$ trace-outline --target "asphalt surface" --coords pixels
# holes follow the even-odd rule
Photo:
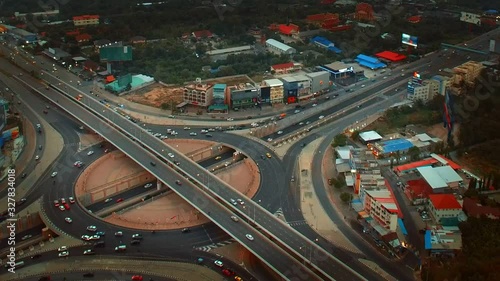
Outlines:
[[[429,66],[425,66],[426,62],[418,61],[418,62],[422,62],[422,65],[421,68],[423,69],[426,67],[430,69],[430,72],[432,72],[432,70],[436,71],[437,68],[442,69],[440,68],[449,67],[447,66],[441,66],[447,64],[446,61],[441,65],[437,65],[436,64],[434,58],[430,58],[432,61],[432,63],[430,67]],[[445,60],[449,61],[449,62],[453,61],[454,62],[450,64],[450,66],[456,64],[456,59],[449,59],[445,56],[441,56],[442,60]],[[484,46],[488,45],[486,44],[488,39],[486,39],[479,42],[479,44],[481,44]],[[468,56],[468,54],[459,54],[455,56],[457,56],[463,58],[461,59],[465,59],[466,56]],[[475,59],[474,56],[475,55],[469,55],[473,58],[470,59]],[[287,212],[285,209],[285,213],[288,219],[288,217]],[[435,66],[436,69],[433,68],[434,65],[436,65],[436,68]],[[406,75],[405,79],[409,78]],[[311,118],[311,121],[315,119],[313,118]],[[293,193],[294,192],[290,192],[289,195]],[[283,202],[280,198],[281,203],[283,203]],[[451,53],[451,51],[448,51],[448,53]],[[367,83],[369,82],[365,82],[363,83]],[[365,105],[362,106],[365,107]]]
[[[157,165],[152,173],[164,182],[171,185],[171,188],[175,190],[183,197],[189,201],[206,202],[207,206],[204,208],[197,204],[197,205],[202,212],[220,225],[222,223],[228,232],[232,234],[234,238],[252,251],[266,260],[273,263],[271,267],[278,267],[280,272],[289,272],[288,275],[292,275],[296,274],[289,271],[289,266],[295,264],[297,269],[301,267],[300,263],[280,250],[272,251],[267,250],[276,246],[248,225],[241,222],[236,226],[234,222],[230,219],[232,212],[220,206],[218,202],[203,193],[199,193],[198,188],[192,185],[186,180],[180,189],[171,180],[179,177],[172,173],[170,167],[165,163],[157,163]],[[25,77],[25,81],[45,92],[49,92],[51,96],[55,97],[59,96],[59,104],[65,108],[70,109],[70,113],[80,115],[87,124],[93,124],[95,130],[100,131],[102,136],[114,143],[119,143],[122,149],[134,159],[141,163],[143,167],[148,169],[151,167],[149,163],[156,158],[152,155],[143,151],[135,142],[107,126],[108,124],[87,113],[84,109],[77,105],[73,99],[69,99],[61,95],[57,92],[40,87],[32,78]],[[128,127],[134,124],[110,110],[106,111],[101,103],[84,98],[83,100],[87,100],[99,109],[112,114],[112,119],[121,118],[111,121],[120,123]],[[165,144],[149,134],[140,133],[140,138],[147,139],[160,146],[156,151],[167,148]],[[186,159],[182,154],[172,151],[176,155],[175,158],[180,162],[183,169],[191,165],[190,160]],[[237,198],[239,197],[238,193],[233,190],[226,190],[230,195],[226,195],[226,202],[229,201],[229,196]],[[206,170],[196,164],[194,175],[199,174],[206,174]],[[255,237],[255,241],[250,241],[244,237],[247,233]],[[221,184],[218,180],[208,184],[212,190],[212,183],[216,187]],[[54,208],[50,208],[47,212],[51,217],[51,211],[55,212]],[[282,228],[288,228],[283,223]],[[304,273],[308,274],[312,274],[306,270]],[[161,170],[162,174],[155,172]],[[269,217],[274,221],[275,217]],[[224,193],[221,189],[219,194]],[[212,182],[209,176],[207,179]],[[50,202],[54,199],[50,197]],[[263,209],[258,212],[263,213]],[[137,127],[137,130],[143,130]]]

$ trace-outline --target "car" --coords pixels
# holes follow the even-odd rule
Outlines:
[[[26,235],[22,237],[21,240],[23,241],[31,238],[33,236],[31,235]]]
[[[123,232],[122,231],[118,231],[114,233],[114,236],[117,237],[122,237],[123,236]]]
[[[52,178],[56,177],[58,173],[57,172],[53,172],[51,175]]]
[[[69,251],[65,251],[60,253],[57,255],[60,257],[68,257],[69,255]]]
[[[281,130],[276,133],[279,135],[283,134],[283,130],[282,132]]]
[[[132,245],[139,245],[141,242],[141,240],[133,240],[129,243]]]
[[[95,235],[101,236],[105,236],[105,232],[103,231],[99,231],[95,233],[97,234]]]
[[[215,265],[219,267],[223,267],[223,262],[219,260],[215,260],[214,263]]]
[[[75,201],[74,197],[69,197],[68,199],[71,204],[74,204],[75,202]]]
[[[66,246],[62,246],[58,248],[58,252],[63,252],[68,250],[68,247]]]
[[[67,223],[72,223],[72,219],[70,217],[66,217],[65,220]]]
[[[53,202],[55,207],[59,207],[60,203],[59,204],[59,200],[54,200],[54,202]]]
[[[219,160],[223,157],[220,156],[218,156],[214,158],[216,159],[214,160]]]
[[[178,166],[180,165],[180,162],[178,161],[174,161],[174,164]]]
[[[107,198],[104,202],[104,203],[108,203],[112,201],[114,199],[110,198]]]
[[[322,114],[321,117],[320,115],[318,119],[320,119],[320,120],[324,118],[324,116]]]
[[[232,118],[228,118],[225,120],[230,121],[234,121],[234,119]]]
[[[234,280],[239,281],[243,281],[243,279],[241,277],[237,276],[236,277],[235,275]]]
[[[176,156],[172,153],[168,153],[167,155],[171,158],[174,158]]]
[[[183,228],[182,231],[182,233],[186,233],[190,232],[190,229],[188,228]]]
[[[64,205],[59,205],[59,210],[61,211],[65,211],[66,209]]]
[[[263,160],[265,160],[267,158],[263,155],[262,155],[259,157]]]
[[[87,230],[88,231],[92,232],[96,232],[97,228],[96,226],[92,225],[91,225],[86,228]]]
[[[238,222],[239,221],[238,217],[237,217],[233,215],[232,217],[231,215],[231,219],[235,222]]]
[[[225,276],[231,276],[235,273],[231,271],[232,270],[227,269],[223,269],[222,272]]]
[[[312,106],[312,107],[316,107],[317,105],[317,103],[313,103]]]
[[[208,130],[203,129],[199,132],[202,134],[204,134],[208,133]]]
[[[88,152],[87,155],[90,156],[94,154],[94,150],[93,152],[92,150]]]
[[[122,198],[120,198],[116,200],[116,203],[119,203],[124,201],[124,199]]]
[[[138,281],[142,281],[143,279],[144,278],[140,275],[136,275],[132,276],[131,280]]]
[[[82,234],[81,239],[85,241],[89,241],[91,236],[89,235],[83,235]]]
[[[268,138],[267,140],[268,142],[272,142],[274,140],[272,138]]]
[[[185,127],[182,129],[186,130],[190,130],[192,128],[188,127]]]
[[[117,252],[122,252],[126,251],[127,247],[126,249],[126,245],[122,245],[124,244],[120,245],[114,248],[116,249],[113,249]]]
[[[272,158],[271,154],[270,153],[266,153],[266,157],[268,158]]]
[[[290,181],[293,182],[295,181],[295,178],[292,176]]]
[[[156,165],[156,163],[151,161],[150,164],[151,166],[155,167]]]
[[[27,174],[26,173],[22,173],[21,176],[22,179],[26,178]]]
[[[296,114],[300,113],[301,111],[298,109],[297,109],[293,112]]]
[[[66,203],[62,206],[64,206],[65,210],[70,210],[70,205],[67,203]]]
[[[238,199],[236,200],[240,205],[244,205],[244,201],[242,199]]]
[[[96,253],[95,251],[91,249],[88,249],[84,251],[83,254],[84,255],[95,255]]]
[[[252,235],[248,234],[245,235],[245,236],[248,240],[253,241],[254,239],[254,237]]]
[[[182,185],[182,182],[180,180],[176,180],[175,183],[180,186]]]
[[[66,204],[66,199],[65,198],[61,198],[61,200],[60,198],[61,204]]]
[[[208,133],[204,136],[209,137],[213,137],[213,135],[209,133]]]
[[[231,204],[236,206],[237,204],[236,200],[232,199],[230,199]]]
[[[144,188],[149,188],[153,186],[153,184],[151,183],[147,183],[149,184],[144,185]]]
[[[89,235],[89,240],[100,240],[101,237],[98,235],[91,235],[90,237]]]
[[[142,234],[133,234],[132,237],[132,239],[137,240],[142,240],[143,238]]]

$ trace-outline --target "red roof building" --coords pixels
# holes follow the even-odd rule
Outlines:
[[[80,31],[78,30],[73,30],[75,31],[70,31],[66,32],[66,36],[73,37],[74,37],[80,34]]]
[[[306,21],[310,23],[315,23],[313,22],[320,23],[325,21],[327,20],[336,19],[340,18],[338,14],[328,13],[323,13],[321,14],[317,14],[309,15],[306,17]]]
[[[421,22],[422,18],[420,15],[415,15],[417,16],[412,16],[407,19],[407,21],[411,23],[416,24]]]
[[[437,163],[439,161],[433,158],[423,160],[397,166],[394,168],[394,172],[395,172],[399,175],[410,172],[416,170],[416,168],[427,166],[432,166],[432,165]]]
[[[213,36],[212,32],[208,30],[199,30],[201,31],[196,31],[192,33],[193,37],[195,37],[197,39],[208,38],[212,38]]]
[[[374,13],[373,8],[370,4],[364,3],[360,3],[356,5],[356,9],[354,17],[357,20],[368,21],[372,21],[376,18],[374,18]]]
[[[73,22],[75,26],[95,25],[97,25],[99,24],[99,15],[82,15],[80,16],[74,16],[73,18]]]
[[[278,74],[284,74],[293,71],[295,68],[295,66],[293,62],[289,62],[289,63],[278,64],[274,65],[271,66],[271,71],[273,71]]]
[[[297,25],[291,24],[280,24],[279,27],[279,32],[282,34],[286,35],[290,35],[295,34],[299,32],[299,28]]]
[[[86,33],[82,34],[75,36],[75,40],[80,43],[85,42],[89,42],[92,38],[92,36]]]
[[[401,61],[406,59],[408,57],[404,56],[404,55],[389,51],[382,51],[384,52],[377,53],[375,56],[379,58],[385,59],[392,62],[396,62]]]
[[[416,179],[418,180],[413,180],[407,181],[406,186],[404,192],[405,194],[411,202],[415,205],[417,205],[425,203],[429,197],[430,194],[433,194],[433,191],[430,185],[423,179]]]
[[[485,206],[480,203],[478,199],[469,198],[465,198],[463,202],[463,209],[468,216],[470,216],[478,218],[482,216],[489,217],[487,218],[494,219],[500,219],[500,208],[497,207]]]
[[[453,210],[462,209],[462,207],[453,194],[429,194],[429,198],[430,202],[436,210]]]

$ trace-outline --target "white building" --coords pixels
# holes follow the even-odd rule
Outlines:
[[[269,79],[263,81],[264,85],[265,85],[270,87],[270,103],[273,104],[279,103],[283,103],[284,99],[284,86],[282,81],[278,79]]]
[[[445,189],[450,188],[457,188],[462,179],[458,174],[452,167],[448,166],[432,167],[427,166],[425,167],[420,167],[416,169],[424,179],[431,187],[435,193],[444,192]]]
[[[287,54],[289,55],[294,54],[297,52],[296,49],[276,40],[272,39],[268,39],[267,41],[266,39],[266,46],[269,51],[279,55],[283,54]]]
[[[239,54],[245,52],[251,51],[252,50],[252,46],[248,45],[245,46],[235,47],[232,48],[218,49],[207,51],[206,54],[210,56],[220,55]]]
[[[380,135],[375,131],[365,131],[367,132],[363,132],[359,133],[359,140],[365,144],[372,142],[376,142],[382,140],[382,136]]]
[[[457,218],[462,212],[462,207],[453,194],[429,194],[428,209],[436,221],[439,223],[441,219],[452,218]]]

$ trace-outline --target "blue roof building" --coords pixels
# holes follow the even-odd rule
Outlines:
[[[316,36],[311,39],[310,42],[320,47],[324,48],[337,54],[343,53],[342,52],[342,50],[336,47],[334,43],[325,38],[320,36]]]
[[[372,69],[372,70],[376,69],[383,68],[387,67],[387,65],[381,62],[376,58],[364,55],[365,54],[359,54],[355,60],[359,64],[362,66]]]
[[[373,148],[373,152],[377,157],[380,156],[386,155],[397,152],[398,151],[402,153],[407,152],[409,148],[413,147],[414,145],[409,140],[405,139],[396,139],[392,140],[383,141],[376,143],[372,146],[371,147]]]

